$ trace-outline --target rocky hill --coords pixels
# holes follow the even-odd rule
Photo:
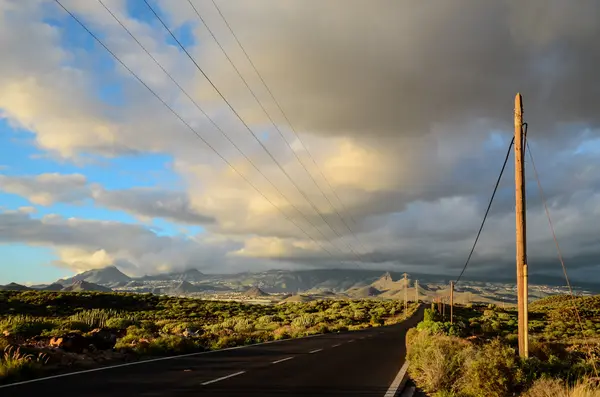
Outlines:
[[[65,287],[62,285],[57,283],[54,283],[50,284],[39,289],[42,291],[59,291],[63,289]]]
[[[82,280],[79,280],[70,285],[63,288],[62,291],[69,292],[95,291],[96,292],[109,292],[113,291],[109,288]]]
[[[108,285],[115,285],[121,283],[126,283],[132,280],[131,278],[123,273],[115,266],[111,266],[100,269],[96,269],[83,272],[78,274],[73,277],[56,281],[55,282],[64,286],[68,286],[80,281],[107,286]]]
[[[261,290],[260,288],[256,287],[252,287],[245,291],[244,295],[250,297],[265,297],[271,295]]]
[[[6,285],[0,286],[0,290],[13,291],[23,291],[32,290],[32,288],[27,287],[13,282]]]

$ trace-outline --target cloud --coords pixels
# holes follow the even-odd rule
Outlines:
[[[96,203],[108,208],[117,209],[149,218],[162,218],[173,222],[194,225],[211,223],[215,221],[214,217],[207,216],[200,213],[191,206],[187,193],[181,192],[168,191],[151,188],[132,188],[124,190],[108,190],[98,189],[93,194]]]
[[[517,91],[523,93],[530,140],[563,247],[574,269],[594,268],[596,247],[591,240],[599,234],[592,215],[597,213],[600,179],[595,159],[598,142],[600,91],[594,81],[600,67],[598,1],[586,0],[571,8],[559,2],[502,0],[494,2],[439,4],[384,1],[373,4],[354,0],[319,2],[291,1],[276,4],[260,0],[251,3],[218,3],[321,169],[317,168],[269,97],[210,2],[194,2],[297,153],[300,164],[235,73],[186,2],[159,2],[159,10],[174,28],[190,23],[195,44],[188,49],[285,170],[286,176],[229,110],[185,55],[169,42],[165,31],[130,14],[122,0],[106,3],[244,152],[240,154],[151,61],[98,3],[65,2],[128,64],[244,176],[233,171],[119,66],[98,69],[93,67],[106,55],[96,50],[64,47],[64,37],[86,33],[45,22],[49,15],[63,22],[61,11],[38,1],[17,8],[12,1],[0,5],[0,52],[11,55],[0,66],[0,113],[10,124],[33,132],[38,148],[73,162],[86,152],[110,158],[125,153],[166,153],[174,158],[174,168],[186,183],[186,191],[174,192],[137,188],[115,191],[91,187],[89,182],[63,179],[46,185],[34,178],[2,177],[0,187],[41,204],[91,197],[104,206],[148,217],[161,217],[178,223],[207,225],[205,239],[194,255],[220,247],[213,261],[243,260],[247,267],[273,257],[300,266],[327,266],[355,259],[346,246],[352,245],[366,265],[385,263],[434,268],[440,272],[455,272],[463,263],[488,200],[512,132],[513,98]],[[513,228],[512,157],[473,262],[485,269],[513,269]],[[67,266],[95,266],[110,260],[130,261],[144,267],[142,250],[120,256],[101,239],[96,246],[68,234],[62,256]],[[527,174],[531,271],[544,270],[551,259],[552,245],[535,191],[535,180]],[[107,82],[123,88],[119,107],[98,97],[97,89]],[[188,257],[177,254],[180,242],[161,240],[170,245],[150,267],[165,266],[171,254],[179,265]],[[289,218],[312,237],[308,238],[284,217]],[[318,248],[320,244],[332,251],[333,258]],[[310,169],[317,186],[303,169]],[[40,227],[31,219],[27,227]]]
[[[55,173],[47,173],[34,176],[11,177],[0,174],[0,189],[6,192],[20,195],[25,197],[30,201],[35,204],[47,206],[57,202],[64,202],[75,203],[81,201],[89,196],[89,189],[85,176],[80,174],[74,174],[66,175]]]
[[[216,220],[212,217],[204,215],[192,206],[185,192],[168,191],[155,188],[135,188],[120,190],[107,190],[98,184],[89,183],[84,175],[78,174],[63,174],[53,173],[34,176],[10,176],[0,175],[0,191],[16,194],[23,196],[33,203],[48,206],[58,202],[76,204],[86,199],[93,199],[96,204],[112,209],[121,210],[146,219],[162,218],[173,222],[194,225],[211,223]],[[35,209],[29,207],[23,207],[22,212],[30,212]]]
[[[160,236],[144,226],[110,221],[95,221],[73,218],[66,219],[56,215],[45,216],[41,219],[34,219],[28,214],[13,212],[2,212],[0,216],[0,243],[23,243],[54,247],[59,258],[54,264],[78,271],[114,264],[126,267],[133,274],[153,273],[167,269],[178,270],[192,267],[217,272],[225,272],[238,271],[250,266],[257,268],[264,267],[267,262],[241,258],[230,258],[226,253],[240,249],[240,243],[224,239],[214,240],[201,235],[188,237],[184,236]]]

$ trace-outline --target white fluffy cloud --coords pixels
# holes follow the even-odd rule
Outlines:
[[[129,15],[124,1],[105,2],[216,121],[246,156],[242,156],[209,122],[145,54],[98,2],[64,2],[134,70],[281,211],[276,209],[206,147],[121,67],[99,73],[94,67],[102,51],[64,48],[62,27],[46,23],[44,17],[67,18],[51,1],[21,2],[6,0],[0,2],[0,52],[8,54],[0,65],[0,114],[15,126],[32,131],[39,148],[71,161],[86,153],[110,157],[126,153],[166,153],[174,157],[175,169],[186,182],[186,192],[176,193],[145,189],[110,191],[90,186],[83,176],[0,177],[0,189],[27,197],[34,203],[73,202],[90,197],[102,205],[143,216],[160,217],[182,224],[207,224],[203,244],[176,251],[190,242],[158,239],[164,245],[160,255],[146,255],[143,248],[120,256],[119,249],[94,235],[97,244],[86,245],[69,233],[70,242],[61,240],[59,254],[64,264],[78,269],[121,260],[152,268],[169,262],[181,264],[208,249],[214,262],[255,258],[285,258],[299,265],[325,265],[355,258],[346,247],[351,244],[362,261],[437,267],[440,272],[452,271],[465,258],[502,160],[511,129],[513,95],[520,90],[525,96],[525,116],[561,239],[574,267],[596,266],[590,237],[599,233],[590,213],[597,213],[600,182],[593,157],[581,149],[597,140],[600,93],[593,82],[600,64],[598,2],[589,0],[570,8],[559,2],[502,0],[492,3],[417,4],[401,1],[370,3],[358,1],[302,2],[218,2],[325,175],[326,181],[279,114],[209,0],[194,2],[292,145],[318,184],[318,189],[246,89],[186,2],[161,1],[159,10],[174,28],[191,22],[196,45],[189,46],[192,54],[297,185],[300,192],[237,120],[183,53],[168,43],[165,30]],[[500,193],[476,257],[484,266],[509,266],[512,260],[512,203],[509,166],[504,190]],[[551,245],[531,189],[530,260],[550,261]],[[123,85],[123,105],[115,106],[100,100],[94,92],[107,81]],[[286,220],[280,211],[309,233],[311,240]],[[492,132],[506,143],[493,145]],[[330,258],[318,245],[330,248],[335,258]],[[40,227],[30,218],[26,227]],[[59,244],[47,239],[36,243]]]
[[[0,191],[21,195],[35,204],[46,206],[59,202],[77,204],[86,199],[93,199],[96,204],[112,209],[122,210],[144,219],[161,218],[183,224],[198,225],[214,222],[212,217],[204,215],[191,206],[187,193],[163,190],[156,188],[133,188],[125,190],[107,190],[98,184],[89,183],[84,175],[78,174],[62,174],[54,173],[34,176],[12,176],[0,175]]]
[[[35,176],[17,177],[11,177],[0,174],[0,190],[10,193],[17,194],[25,197],[30,201],[35,204],[47,206],[56,202],[78,202],[88,197],[89,193],[85,175],[78,174],[64,175],[56,173],[48,173]]]

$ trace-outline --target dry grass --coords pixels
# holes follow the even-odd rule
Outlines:
[[[0,379],[5,378],[15,377],[25,373],[31,372],[48,361],[48,357],[44,354],[33,355],[21,352],[20,348],[12,346],[9,346],[4,349],[4,354],[0,358]]]
[[[438,335],[431,335],[425,331],[412,333],[408,347],[407,358],[410,362],[409,371],[411,378],[425,391],[430,393],[439,392],[453,392],[459,384],[466,360],[473,354],[473,349],[469,343],[457,337]]]
[[[556,379],[543,378],[536,381],[528,391],[522,397],[600,397],[600,387],[591,383],[590,381],[582,381],[572,387],[567,386],[564,382]]]

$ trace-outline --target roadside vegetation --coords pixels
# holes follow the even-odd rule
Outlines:
[[[58,371],[74,367],[96,366],[101,363],[137,360],[147,356],[161,356],[216,349],[324,333],[349,331],[394,324],[405,319],[403,302],[377,299],[353,300],[321,300],[302,303],[289,303],[278,305],[260,305],[141,294],[81,292],[0,291],[0,383],[34,376],[41,371]],[[410,305],[409,316],[416,310],[417,305]]]
[[[432,396],[483,397],[500,397],[520,395],[531,397],[600,397],[600,388],[594,367],[600,368],[600,296],[577,297],[574,302],[570,296],[554,296],[539,300],[530,305],[530,341],[529,345],[530,359],[521,360],[517,354],[517,311],[510,309],[503,309],[494,305],[482,306],[459,306],[454,308],[455,316],[453,324],[442,318],[435,308],[426,309],[424,320],[407,334],[409,373],[419,387]],[[581,316],[581,326],[577,318],[574,303]]]

